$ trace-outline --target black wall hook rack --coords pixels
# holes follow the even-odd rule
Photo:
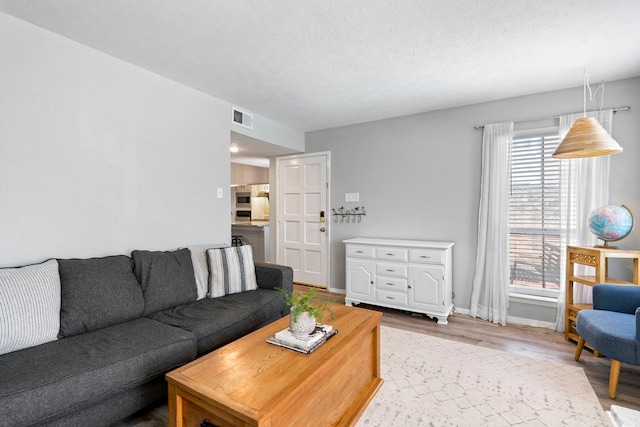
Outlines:
[[[334,222],[338,222],[342,223],[347,222],[359,223],[362,221],[362,217],[366,215],[365,207],[364,206],[360,207],[356,207],[352,209],[346,210],[342,207],[336,209],[332,209]]]

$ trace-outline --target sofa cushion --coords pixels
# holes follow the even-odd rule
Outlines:
[[[0,390],[0,412],[3,425],[30,425],[36,422],[40,425],[46,425],[49,419],[54,419],[67,411],[75,412],[115,395],[148,382],[194,359],[196,353],[195,338],[192,333],[145,318],[139,318],[127,322],[4,355],[0,364],[0,376],[2,383]]]
[[[155,313],[149,317],[161,322],[190,331],[196,336],[199,356],[212,351],[280,318],[287,313],[288,309],[281,294],[277,291],[262,289],[245,292],[212,299],[207,298],[186,305],[175,307]]]
[[[131,258],[122,255],[99,258],[83,259],[59,259],[62,301],[61,306],[60,337],[67,337],[113,325],[142,316],[144,305],[142,290],[133,273],[133,267]]]
[[[49,260],[44,263],[15,268],[6,268],[0,269],[0,354],[4,354],[56,340],[60,324],[60,280],[58,270],[58,264],[56,260]]]
[[[75,408],[71,411],[64,412],[53,418],[47,417],[45,421],[47,427],[104,426],[131,426],[130,421],[124,419],[135,414],[143,409],[157,406],[160,401],[166,402],[168,397],[166,380],[161,376],[156,379],[137,387],[129,389],[123,392],[98,401],[91,405],[81,408]],[[152,422],[143,422],[134,424],[138,426],[161,425]],[[35,426],[41,425],[36,420]],[[0,420],[0,426],[4,425]]]
[[[197,290],[190,250],[185,248],[177,251],[141,251],[137,250],[132,252],[132,257],[134,261],[134,272],[142,287],[145,303],[144,316],[176,305],[197,301]]]
[[[209,245],[203,245],[189,246],[188,249],[190,250],[196,283],[197,288],[198,300],[206,297],[208,289],[209,275],[209,270],[206,251],[212,248],[217,248],[224,247],[224,244],[211,244]]]
[[[621,313],[613,311],[597,310],[580,310],[576,321],[577,331],[593,348],[606,355],[622,362],[634,365],[638,365],[640,362],[636,348],[637,344],[636,337],[636,316],[633,314]]]
[[[207,255],[209,263],[209,290],[207,296],[210,298],[215,298],[226,295],[258,289],[256,278],[252,247],[248,245],[243,246],[212,249],[207,250]]]

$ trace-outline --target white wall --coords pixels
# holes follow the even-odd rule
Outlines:
[[[520,121],[582,111],[582,87],[553,92],[325,130],[307,133],[306,152],[332,151],[332,208],[365,206],[367,214],[359,224],[331,223],[331,287],[344,288],[344,239],[361,236],[454,241],[454,305],[469,309],[477,236],[477,220],[480,186],[482,131],[474,129],[474,125],[512,120]],[[637,218],[640,214],[640,169],[637,165],[640,158],[640,78],[606,83],[605,107],[631,106],[632,110],[614,115],[613,136],[624,148],[624,153],[611,157],[611,204],[627,204]],[[640,250],[640,227],[636,227],[633,235],[619,242],[620,247]],[[345,203],[345,192],[360,192],[360,203]],[[524,317],[530,314],[509,313],[517,317]],[[591,108],[596,109],[598,104],[594,103]]]
[[[305,140],[304,133],[286,126],[267,118],[254,114],[254,120],[252,129],[247,128],[234,123],[231,126],[233,131],[262,141],[271,143],[300,152],[304,152],[305,148]]]
[[[7,15],[0,13],[0,230],[0,266],[15,266],[55,257],[85,257],[128,253],[134,249],[170,250],[184,245],[230,241],[230,159],[231,105],[227,103]],[[304,134],[258,116],[258,123],[266,123],[263,132],[277,144],[279,135],[290,144],[304,140]],[[222,200],[215,197],[218,186],[225,192]]]

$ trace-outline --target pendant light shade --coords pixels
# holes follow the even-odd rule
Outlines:
[[[595,118],[589,117],[584,117],[576,120],[573,124],[565,137],[555,151],[552,156],[556,158],[580,158],[602,156],[620,153],[623,149],[606,131]]]

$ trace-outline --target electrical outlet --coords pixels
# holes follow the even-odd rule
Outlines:
[[[359,202],[359,193],[345,193],[345,202]]]

